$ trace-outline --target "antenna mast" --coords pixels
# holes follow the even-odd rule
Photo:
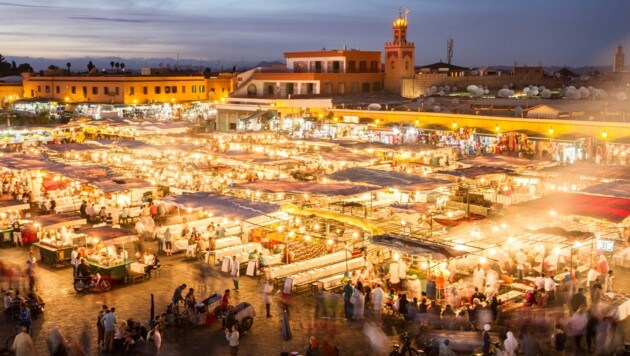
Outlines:
[[[447,63],[450,64],[451,64],[453,56],[453,42],[454,42],[452,38],[449,38],[447,41]]]

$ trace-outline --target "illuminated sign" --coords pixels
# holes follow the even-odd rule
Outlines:
[[[601,240],[597,241],[597,250],[612,252],[613,251],[614,243],[613,241],[605,240]]]

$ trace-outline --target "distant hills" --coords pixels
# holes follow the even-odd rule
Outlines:
[[[254,67],[258,62],[214,60],[204,60],[185,58],[178,59],[169,57],[157,58],[132,58],[110,57],[82,57],[60,58],[27,57],[25,56],[11,56],[5,55],[7,61],[11,62],[12,60],[19,64],[22,63],[28,63],[37,71],[47,69],[50,65],[54,65],[65,70],[67,62],[71,63],[71,70],[80,72],[87,71],[87,64],[91,61],[99,70],[106,69],[111,69],[110,62],[114,62],[125,63],[126,71],[138,71],[142,68],[151,67],[169,66],[173,68],[202,70],[207,67],[211,68],[213,72],[220,71],[222,67],[225,71],[230,70],[236,65],[239,69],[242,67]]]
[[[87,65],[90,60],[99,70],[106,69],[111,69],[111,62],[125,63],[126,71],[138,71],[142,68],[151,67],[155,68],[160,66],[173,68],[202,70],[208,66],[214,73],[222,70],[229,71],[235,66],[240,70],[256,67],[267,67],[286,63],[282,60],[264,61],[234,61],[214,59],[210,60],[183,58],[178,59],[170,57],[154,58],[132,58],[110,57],[87,57],[53,58],[18,56],[11,56],[5,55],[8,62],[14,61],[18,64],[23,63],[28,63],[37,71],[47,69],[50,65],[54,65],[65,70],[67,62],[71,62],[71,70],[80,72],[87,71]],[[568,69],[577,74],[584,74],[596,69],[601,72],[607,72],[612,70],[612,66],[587,66],[575,67],[567,66]],[[566,66],[553,65],[544,67],[547,72],[556,72]],[[501,65],[490,65],[490,67],[503,70],[510,70],[513,66]]]

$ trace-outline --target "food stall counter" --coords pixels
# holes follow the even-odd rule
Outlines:
[[[110,279],[117,280],[124,280],[127,275],[127,266],[133,262],[129,260],[126,260],[118,264],[109,266],[107,265],[100,264],[94,261],[88,259],[86,262],[90,267],[93,273],[99,273],[103,276]]]

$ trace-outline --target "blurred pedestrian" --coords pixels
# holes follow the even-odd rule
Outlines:
[[[101,310],[98,312],[96,325],[97,327],[97,346],[101,349],[104,345],[104,328],[102,323],[102,319],[105,314],[107,311],[108,307],[105,305],[103,305]]]
[[[28,332],[26,327],[22,325],[20,333],[16,335],[14,340],[10,348],[13,352],[14,351],[16,356],[32,356],[36,355],[31,337]]]
[[[228,339],[230,350],[230,354],[231,356],[235,356],[238,354],[239,342],[239,338],[240,336],[238,331],[238,327],[237,325],[233,325],[231,331],[231,333],[229,328],[225,328],[225,333],[227,341]]]
[[[231,271],[230,271],[234,286],[234,289],[237,293],[239,290],[239,284],[240,268],[240,264],[238,260],[236,255],[234,255],[233,258],[231,266]]]
[[[571,298],[569,302],[569,304],[571,308],[571,312],[574,313],[582,306],[586,306],[587,300],[586,302],[586,298],[583,294],[584,291],[583,288],[579,288],[576,294],[574,294]]]
[[[554,344],[553,345],[554,354],[558,356],[565,356],[565,351],[567,339],[567,335],[564,331],[564,329],[562,325],[558,323],[556,326],[553,337]]]
[[[604,286],[604,292],[607,293],[612,292],[613,290],[613,271],[609,269],[605,279]]]
[[[507,337],[505,341],[504,340],[505,354],[507,356],[513,356],[517,355],[517,351],[519,346],[519,344],[517,340],[514,336],[512,332],[510,331],[511,332],[507,332]]]
[[[26,302],[22,302],[20,306],[19,319],[19,325],[25,327],[26,327],[27,333],[31,334],[30,333],[30,329],[32,321],[31,312],[29,308],[27,306]]]
[[[527,329],[520,343],[522,352],[524,356],[537,356],[542,354],[539,343],[533,335],[531,329]]]
[[[381,315],[383,306],[383,301],[384,293],[381,287],[382,283],[380,282],[381,281],[377,282],[376,287],[372,292],[372,300],[374,311],[374,316],[377,321],[381,319]]]
[[[454,351],[450,348],[450,343],[449,339],[445,339],[442,343],[439,348],[439,356],[454,356],[456,355]]]
[[[272,317],[272,316],[270,312],[271,306],[271,299],[273,290],[273,286],[271,281],[272,280],[268,279],[265,284],[263,288],[263,303],[265,304],[266,310],[266,317],[268,318]]]
[[[490,355],[490,337],[489,333],[491,329],[491,328],[490,324],[485,324],[484,326],[484,330],[482,333],[482,351],[484,356],[486,355]]]
[[[575,352],[579,353],[583,352],[582,341],[584,335],[586,331],[587,317],[584,306],[581,306],[576,313],[575,313],[568,319],[567,324],[567,335],[573,338],[575,347]]]
[[[115,308],[111,308],[111,309],[107,311],[105,315],[102,317],[101,322],[103,324],[104,332],[104,345],[103,349],[108,352],[114,351],[113,350],[116,326],[117,322],[115,312]]]

